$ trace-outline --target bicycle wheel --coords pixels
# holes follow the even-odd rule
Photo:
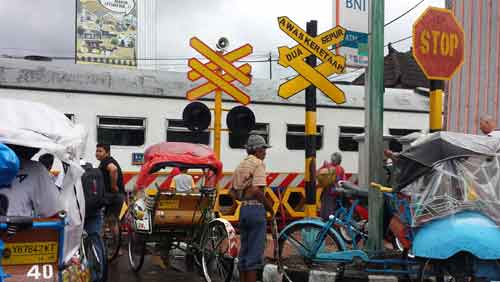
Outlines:
[[[146,244],[145,235],[142,235],[135,232],[130,232],[128,242],[128,252],[129,264],[131,268],[134,272],[138,272],[141,268],[143,264],[144,260]]]
[[[311,223],[303,223],[299,223],[289,228],[278,237],[278,249],[280,264],[284,270],[295,270],[304,271],[313,267],[313,261],[315,254],[312,254],[314,248],[322,238],[319,238],[321,231],[323,231],[323,226]],[[317,254],[324,253],[330,253],[343,250],[336,236],[330,228],[321,244]]]
[[[107,282],[107,262],[105,254],[104,244],[97,234],[90,234],[84,241],[84,246],[85,254],[91,274],[92,281],[97,282]]]
[[[121,231],[120,222],[117,216],[113,214],[107,214],[104,219],[103,238],[106,247],[107,253],[107,258],[109,262],[113,261],[118,256],[121,245]]]
[[[201,255],[202,269],[204,277],[207,282],[229,282],[232,278],[234,267],[234,257],[229,256],[229,236],[223,223],[216,221],[210,223],[203,236],[201,248]]]

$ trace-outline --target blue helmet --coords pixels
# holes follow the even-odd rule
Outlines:
[[[20,163],[19,159],[15,153],[15,152],[5,145],[0,143],[0,188],[9,187],[14,179],[17,175],[20,167]]]

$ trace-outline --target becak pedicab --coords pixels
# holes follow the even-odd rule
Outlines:
[[[424,277],[426,272],[435,274],[439,278],[450,276],[456,281],[500,281],[500,139],[491,137],[448,132],[440,132],[425,136],[416,140],[411,147],[400,154],[396,163],[399,173],[396,186],[391,196],[396,199],[391,201],[393,210],[398,216],[393,218],[390,225],[396,227],[394,232],[412,256],[421,262],[421,273]]]
[[[90,277],[84,261],[79,252],[80,248],[83,228],[84,210],[85,203],[81,185],[80,177],[83,172],[78,162],[86,141],[86,131],[80,126],[73,123],[63,114],[43,104],[21,100],[0,98],[0,104],[2,108],[0,115],[0,143],[39,149],[52,154],[63,163],[65,174],[59,195],[60,211],[49,218],[9,216],[0,216],[0,238],[1,264],[3,271],[0,276],[6,281],[88,281]],[[17,175],[18,178],[28,177],[24,175]]]
[[[129,209],[132,215],[132,231],[129,237],[128,249],[130,266],[135,271],[139,271],[142,266],[146,249],[146,243],[155,245],[159,251],[162,259],[167,260],[169,252],[174,249],[180,249],[186,253],[186,260],[195,264],[201,271],[206,281],[230,281],[234,266],[234,260],[237,253],[235,238],[235,230],[227,220],[217,217],[213,209],[217,194],[217,183],[222,175],[222,164],[208,146],[198,144],[174,142],[163,142],[147,148],[144,155],[144,163],[139,174],[136,184],[136,193],[135,198]],[[160,184],[154,182],[157,173],[164,169],[177,169],[199,170],[199,184],[195,191],[185,192],[177,192],[170,188],[173,175],[169,176],[165,182]]]
[[[418,277],[418,282],[430,277],[435,277],[436,281],[500,281],[500,139],[490,137],[447,132],[439,132],[420,137],[398,156],[395,165],[398,171],[397,184],[393,189],[372,182],[372,186],[383,192],[386,200],[386,218],[388,223],[384,231],[393,233],[404,248],[403,253],[365,251],[353,244],[349,246],[333,226],[337,219],[332,214],[327,222],[315,219],[306,219],[293,222],[281,231],[279,241],[279,262],[281,270],[293,269],[298,264],[305,264],[310,267],[323,263],[337,263],[341,271],[346,264],[372,273]],[[360,189],[343,186],[346,191]]]

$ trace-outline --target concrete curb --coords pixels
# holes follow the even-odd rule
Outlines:
[[[287,274],[292,281],[289,282],[309,282],[352,281],[361,281],[388,282],[399,282],[398,277],[394,276],[386,275],[351,275],[346,272],[343,278],[337,277],[337,272],[318,270],[312,270],[308,271],[303,271],[291,272]],[[281,274],[279,273],[276,265],[268,264],[263,268],[263,273],[262,282],[285,282],[287,278],[283,278]]]

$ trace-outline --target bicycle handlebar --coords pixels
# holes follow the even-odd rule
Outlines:
[[[378,183],[372,182],[371,181],[370,186],[373,188],[377,189],[381,192],[391,193],[393,192],[393,188],[389,187],[386,187]]]

